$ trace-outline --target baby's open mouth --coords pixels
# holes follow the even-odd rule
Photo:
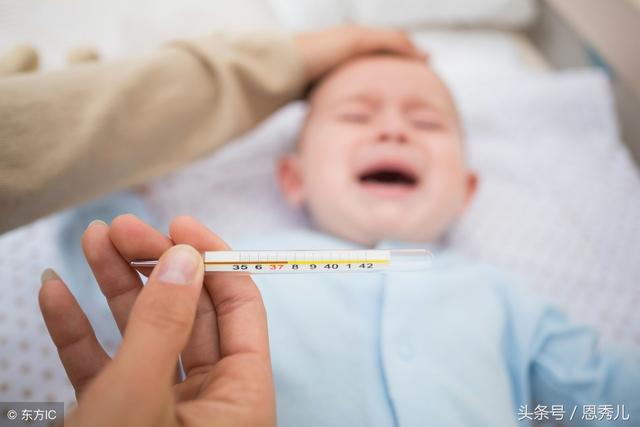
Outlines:
[[[358,175],[358,180],[362,188],[368,192],[377,196],[388,197],[399,197],[407,195],[415,190],[418,185],[418,176],[407,165],[380,165],[367,169]]]
[[[417,182],[416,178],[411,174],[398,170],[383,169],[383,170],[374,171],[362,174],[360,177],[360,182],[365,182],[378,183],[392,185],[401,185],[414,186]]]

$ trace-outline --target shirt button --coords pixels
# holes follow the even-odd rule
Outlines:
[[[403,343],[398,346],[398,353],[402,360],[410,360],[414,355],[413,349],[412,348],[409,344]]]

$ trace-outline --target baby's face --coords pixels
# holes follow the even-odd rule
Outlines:
[[[463,211],[474,191],[476,178],[465,166],[461,129],[453,100],[445,85],[425,63],[388,56],[371,56],[357,59],[342,66],[322,81],[310,100],[310,109],[296,152],[285,156],[279,164],[279,182],[288,201],[295,206],[306,205],[315,227],[337,236],[363,244],[373,244],[384,239],[419,242],[425,242],[437,240]]]

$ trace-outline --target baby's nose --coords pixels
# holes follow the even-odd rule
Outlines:
[[[380,142],[396,142],[403,143],[407,142],[407,136],[403,131],[397,130],[384,129],[380,131],[379,130],[377,140]]]

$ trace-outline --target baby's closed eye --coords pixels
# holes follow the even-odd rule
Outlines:
[[[425,113],[421,112],[419,113],[413,113],[407,114],[407,119],[410,124],[415,128],[419,130],[434,131],[441,130],[445,128],[445,124],[441,118],[434,114],[430,113]]]
[[[339,112],[337,116],[338,120],[343,122],[360,124],[366,123],[370,121],[372,114],[366,111],[356,110],[347,110],[345,111]]]

